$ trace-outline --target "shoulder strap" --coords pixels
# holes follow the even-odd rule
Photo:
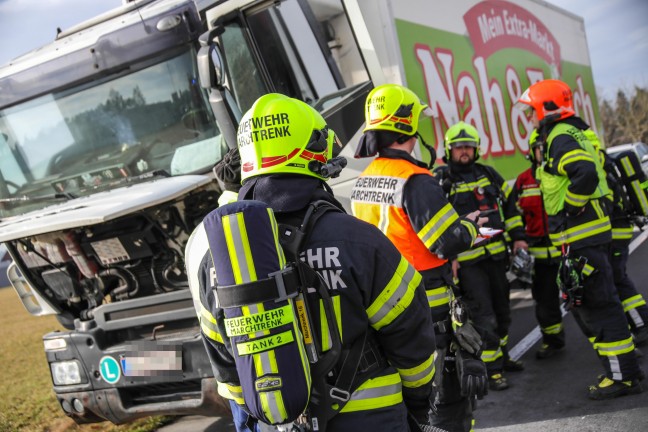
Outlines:
[[[284,251],[289,254],[291,259],[298,260],[300,252],[312,229],[320,218],[329,211],[342,212],[338,207],[331,203],[324,200],[319,200],[311,203],[308,207],[300,225],[296,226],[286,223],[278,224],[279,230],[279,240]]]

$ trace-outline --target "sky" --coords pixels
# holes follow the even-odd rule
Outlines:
[[[545,0],[584,18],[594,78],[596,84],[598,97],[613,100],[619,88],[630,93],[635,86],[648,88],[648,0]],[[122,0],[0,0],[0,56],[0,66],[16,57],[49,42],[54,40],[57,26],[64,29],[120,5]]]

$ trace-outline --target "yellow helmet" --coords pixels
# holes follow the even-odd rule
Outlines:
[[[421,113],[427,116],[431,116],[431,111],[427,104],[424,104],[414,92],[407,88],[396,84],[385,84],[377,87],[372,90],[367,97],[365,105],[365,117],[366,125],[363,132],[375,130],[391,131],[410,136],[416,135],[418,129],[418,124]]]
[[[447,130],[444,138],[445,148],[445,156],[444,160],[447,162],[451,160],[451,148],[458,145],[461,146],[467,146],[475,148],[475,160],[479,159],[479,150],[480,138],[477,129],[471,125],[462,121],[452,126]]]
[[[271,93],[260,97],[244,115],[239,124],[237,139],[241,160],[241,181],[254,176],[269,174],[299,174],[311,176],[324,180],[328,178],[321,175],[311,162],[315,161],[315,165],[326,164],[332,157],[334,143],[338,142],[334,132],[328,128],[326,122],[319,112],[304,102],[281,94]]]

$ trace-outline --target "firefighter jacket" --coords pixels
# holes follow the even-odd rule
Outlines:
[[[606,203],[609,193],[605,174],[596,151],[583,132],[589,127],[579,117],[571,117],[562,121],[546,126],[541,130],[541,134],[546,137],[546,147],[543,167],[538,168],[536,175],[540,183],[545,209],[548,215],[550,238],[554,246],[568,244],[577,249],[583,247],[605,244],[611,241],[611,226]]]
[[[606,174],[607,185],[610,191],[608,206],[612,229],[612,239],[614,243],[626,244],[632,240],[634,226],[626,210],[627,196],[615,163],[611,159],[603,149],[599,145],[594,147],[599,148],[598,152],[599,158]],[[584,132],[590,141],[595,140],[598,142],[598,138],[594,132],[589,129]]]
[[[445,256],[451,256],[471,247],[477,234],[477,227],[474,222],[459,217],[455,210],[443,195],[443,191],[428,169],[404,151],[391,149],[383,149],[378,156],[357,179],[351,197],[352,213],[357,217],[378,227],[392,241],[407,260],[419,271],[423,271],[439,267],[448,261]]]
[[[539,184],[534,176],[535,166],[521,173],[517,178],[511,195],[522,215],[524,223],[527,240],[529,247],[529,252],[538,260],[547,261],[553,259],[557,259],[561,256],[561,252],[555,247],[551,243],[549,239],[548,222],[548,218],[544,208]]]
[[[361,363],[361,367],[379,364],[369,377],[358,383],[350,399],[342,409],[340,414],[389,409],[406,403],[408,409],[427,409],[434,373],[434,331],[420,275],[387,239],[374,227],[342,212],[328,212],[321,217],[308,236],[300,258],[318,272],[325,280],[330,292],[344,349],[368,332],[377,347]],[[325,191],[320,180],[302,176],[273,175],[249,179],[239,193],[239,199],[253,199],[265,202],[274,212],[278,223],[299,223],[310,202],[321,199],[330,201],[341,207],[329,192]],[[207,249],[203,246],[203,252],[197,272],[189,276],[190,284],[198,284],[201,307],[201,331],[218,381],[226,384],[235,401],[241,404],[239,380],[233,359],[221,335],[222,309],[218,308],[212,289],[215,283],[213,265]],[[321,339],[322,348],[326,349],[331,346],[325,316],[313,307],[314,334]],[[385,425],[390,430],[398,430],[402,425]],[[188,261],[188,272],[195,267]],[[369,425],[373,417],[366,416]],[[187,261],[194,258],[187,253]]]
[[[485,225],[492,228],[505,230],[514,241],[524,240],[525,236],[521,215],[516,207],[514,200],[510,199],[512,188],[497,172],[494,168],[477,163],[473,163],[469,165],[461,165],[450,162],[447,166],[440,167],[435,171],[449,201],[459,214],[465,214],[478,210],[484,211],[497,210],[488,215],[488,221]],[[475,263],[489,257],[500,259],[505,258],[507,249],[503,236],[498,236],[486,244],[476,245],[469,250],[458,254],[457,258],[462,264]]]

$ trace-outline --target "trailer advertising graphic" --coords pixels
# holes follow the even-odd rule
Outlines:
[[[445,131],[456,122],[463,120],[474,125],[480,132],[482,162],[496,167],[506,179],[512,179],[529,166],[524,157],[528,150],[528,139],[533,127],[523,113],[513,107],[514,103],[529,85],[543,79],[554,78],[563,80],[573,89],[576,113],[597,131],[600,123],[591,66],[569,61],[562,56],[564,45],[570,43],[570,31],[558,29],[559,36],[550,30],[552,10],[541,15],[548,15],[546,20],[515,4],[499,0],[491,0],[475,4],[463,13],[463,31],[458,33],[410,22],[396,18],[396,26],[407,84],[428,103],[436,115],[422,124],[422,134],[436,145],[439,158],[444,154],[442,146]],[[589,59],[586,51],[582,57]]]

